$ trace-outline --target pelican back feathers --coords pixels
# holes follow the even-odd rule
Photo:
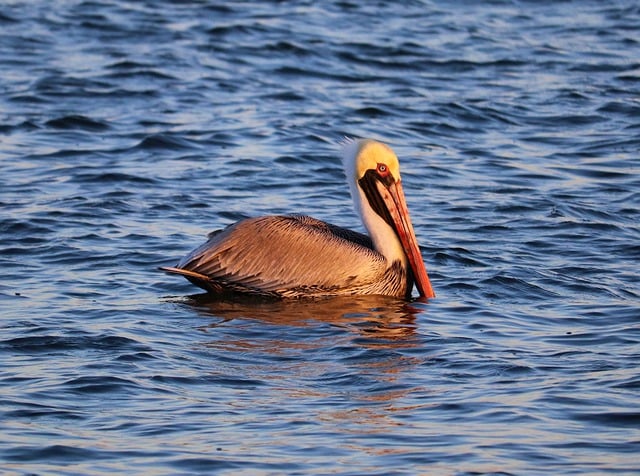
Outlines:
[[[228,292],[277,297],[324,296],[336,295],[383,294],[404,297],[410,292],[412,284],[403,271],[403,266],[390,266],[382,255],[373,249],[370,238],[365,235],[302,215],[285,215],[245,219],[226,228],[210,234],[208,241],[185,257],[176,267],[163,269],[171,273],[181,274],[195,284],[210,292],[218,294]]]

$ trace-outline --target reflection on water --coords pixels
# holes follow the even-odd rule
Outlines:
[[[187,306],[211,321],[197,328],[207,335],[201,345],[225,360],[225,365],[219,365],[210,372],[228,375],[239,371],[243,378],[273,387],[282,398],[282,392],[299,406],[310,405],[317,408],[317,419],[326,423],[344,420],[369,425],[375,420],[385,421],[395,410],[395,402],[420,389],[402,379],[423,361],[407,352],[424,346],[424,341],[417,331],[416,316],[422,303],[412,303],[384,296],[335,297],[310,300],[216,300],[204,293],[179,300],[180,305]],[[351,403],[345,408],[334,404],[347,395]]]
[[[243,299],[229,300],[216,300],[205,294],[201,294],[188,297],[183,303],[194,308],[200,315],[221,318],[225,321],[233,319],[249,319],[258,320],[264,323],[300,327],[314,327],[320,322],[343,328],[353,332],[366,339],[361,341],[362,345],[394,348],[411,346],[416,328],[415,317],[421,310],[404,301],[385,296],[366,296],[336,297],[308,300],[279,300],[275,301]],[[220,323],[214,323],[205,327],[217,327]]]

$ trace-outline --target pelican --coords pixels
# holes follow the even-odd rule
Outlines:
[[[399,161],[390,147],[372,139],[347,139],[343,144],[343,163],[356,210],[360,216],[369,236],[303,215],[266,216],[242,220],[222,230],[212,232],[205,243],[187,255],[174,267],[161,267],[164,272],[182,275],[194,284],[215,295],[238,294],[282,298],[316,297],[348,295],[384,295],[410,299],[414,284],[422,298],[435,298],[409,216],[401,183]]]

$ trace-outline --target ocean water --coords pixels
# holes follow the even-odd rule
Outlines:
[[[636,1],[548,1],[264,2],[37,0],[3,3],[0,14],[0,464],[3,474],[595,474],[638,474],[640,466],[640,7]],[[437,297],[427,303],[376,297],[266,303],[212,301],[183,279],[158,272],[157,266],[172,265],[205,239],[206,234],[247,216],[298,212],[361,231],[342,171],[337,144],[343,136],[375,137],[390,144],[400,157],[409,209]]]

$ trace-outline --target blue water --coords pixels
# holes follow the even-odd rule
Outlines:
[[[4,2],[0,12],[0,464],[4,474],[638,474],[640,465],[640,6],[633,0],[554,2],[503,1],[323,2],[137,2],[88,0],[52,2]],[[157,272],[202,242],[208,232],[250,215],[299,212],[362,231],[351,205],[336,145],[343,135],[374,137],[390,144],[400,157],[407,202],[438,299],[425,303],[370,297],[287,303],[208,302],[185,280]]]

